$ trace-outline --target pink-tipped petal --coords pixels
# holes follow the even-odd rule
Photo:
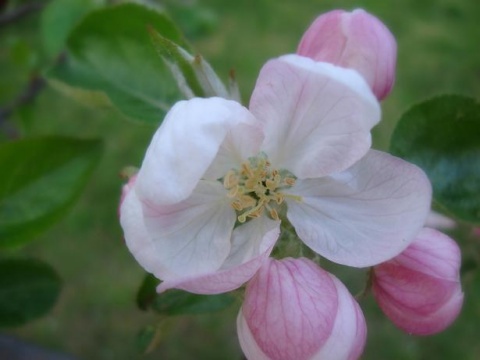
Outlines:
[[[365,337],[365,322],[360,310],[346,288],[333,276],[324,271],[308,259],[289,259],[279,261],[271,259],[265,262],[253,279],[247,285],[245,300],[237,319],[237,329],[241,346],[247,358],[253,360],[269,359],[282,360],[328,359],[333,360],[356,359],[363,348]]]
[[[332,332],[332,335],[323,346],[315,355],[312,360],[336,359],[341,360],[354,360],[359,358],[363,352],[366,341],[367,333],[367,329],[365,319],[362,311],[359,305],[342,283],[333,275],[329,274],[333,281],[337,289],[338,295],[338,307],[344,310],[338,312]],[[350,346],[345,346],[346,343]]]
[[[390,92],[395,80],[396,54],[396,43],[395,39],[389,30],[380,20],[360,8],[351,12],[336,10],[323,14],[316,19],[304,34],[297,50],[298,54],[312,58],[317,61],[328,62],[337,65],[357,70],[364,77],[379,100],[385,98]]]
[[[367,152],[371,144],[370,130],[380,119],[380,111],[379,104],[362,78],[354,71],[337,67],[326,63],[318,63],[310,59],[295,55],[288,55],[268,62],[262,69],[250,102],[250,110],[263,125],[265,139],[261,149],[267,154],[273,168],[281,168],[289,170],[298,178],[315,178],[341,171],[350,166]]]
[[[287,217],[295,228],[298,235],[310,248],[331,261],[350,266],[363,267],[375,265],[396,256],[409,245],[423,225],[430,208],[431,194],[431,186],[425,174],[418,167],[386,153],[371,150],[366,156],[345,172],[319,179],[300,180],[287,192],[302,197],[301,201],[287,198]]]
[[[175,204],[188,198],[216,157],[220,147],[229,133],[240,124],[256,122],[249,111],[237,102],[218,98],[203,99],[195,98],[188,101],[180,101],[174,105],[155,134],[145,156],[143,163],[137,177],[137,194],[143,202],[147,202],[152,206],[159,206]]]
[[[255,275],[258,270],[264,261],[268,258],[279,235],[280,229],[280,223],[264,217],[259,219],[255,219],[247,223],[236,228],[233,233],[232,240],[232,248],[228,258],[224,262],[219,270],[205,275],[182,278],[164,281],[158,286],[157,291],[162,292],[168,289],[173,288],[182,289],[193,293],[204,294],[213,294],[227,292],[238,288]]]
[[[409,333],[420,335],[428,335],[442,331],[454,321],[460,312],[464,300],[459,277],[460,259],[460,251],[455,242],[447,236],[433,229],[424,228],[409,247],[397,257],[374,268],[373,292],[378,303],[386,315],[400,328]]]

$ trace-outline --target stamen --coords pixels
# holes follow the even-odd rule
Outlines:
[[[247,162],[242,163],[239,170],[233,169],[227,172],[223,180],[223,185],[228,191],[227,196],[232,199],[231,206],[239,213],[238,218],[239,222],[244,223],[249,218],[258,218],[264,213],[274,220],[279,220],[278,207],[284,202],[285,198],[290,198],[296,201],[302,201],[302,197],[283,193],[283,189],[289,188],[295,184],[296,178],[289,172],[285,170],[270,169],[271,164],[266,157],[266,155],[262,153],[255,157],[249,158]]]

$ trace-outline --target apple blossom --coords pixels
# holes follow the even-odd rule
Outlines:
[[[436,230],[425,227],[418,235],[413,243],[403,252],[391,260],[376,266],[374,270],[372,287],[375,298],[386,315],[400,328],[409,333],[420,335],[428,335],[442,331],[454,321],[460,312],[464,296],[461,288],[459,272],[461,262],[459,246],[452,239]]]
[[[273,359],[278,360],[302,360],[317,359],[340,360],[357,359],[362,353],[366,338],[366,326],[363,314],[358,304],[345,287],[336,277],[322,269],[306,258],[294,259],[288,258],[280,261],[270,259],[264,263],[255,276],[247,285],[245,299],[237,319],[237,331],[242,349],[248,359],[261,360]]]
[[[197,293],[219,293],[237,288],[250,279],[269,255],[279,235],[281,221],[289,221],[302,241],[314,251],[337,263],[360,267],[374,265],[391,258],[406,248],[423,225],[429,210],[431,195],[430,183],[423,172],[415,166],[385,153],[369,150],[371,142],[370,129],[380,120],[380,110],[378,102],[363,78],[355,71],[295,55],[288,55],[269,61],[262,69],[247,109],[235,101],[218,98],[195,98],[177,103],[170,111],[152,139],[135,182],[121,206],[121,221],[127,245],[139,263],[162,281],[159,291],[174,287]]]
[[[336,10],[320,15],[311,25],[304,34],[297,50],[298,54],[310,57],[318,61],[322,61],[357,70],[366,80],[379,100],[384,99],[389,93],[395,81],[396,53],[396,42],[392,34],[380,20],[361,9],[357,9],[351,12]]]

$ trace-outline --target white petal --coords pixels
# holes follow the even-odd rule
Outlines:
[[[222,267],[222,269],[227,269],[232,268],[249,260],[258,256],[274,245],[280,233],[280,221],[275,221],[264,216],[257,219],[254,219],[236,228],[233,233],[231,251],[228,257]]]
[[[207,274],[219,269],[229,254],[231,246],[231,238],[236,216],[226,195],[226,191],[219,182],[209,182],[201,180],[189,198],[177,204],[158,207],[152,207],[147,204],[143,203],[143,211],[146,227],[154,244],[159,262],[175,274],[175,278],[197,275]]]
[[[289,55],[268,62],[262,69],[250,102],[250,110],[264,125],[265,140],[262,148],[268,155],[273,167],[287,169],[300,178],[314,178],[345,170],[366,153],[371,145],[370,129],[380,120],[380,108],[378,102],[365,81],[356,71],[318,62],[296,55]]]
[[[263,133],[259,123],[254,118],[252,114],[251,121],[242,123],[236,126],[231,130],[227,134],[224,141],[223,141],[213,162],[205,174],[206,178],[213,180],[221,178],[230,170],[234,168],[238,169],[242,163],[246,161],[248,158],[258,154],[263,138]]]
[[[173,275],[163,265],[158,255],[154,244],[145,226],[143,216],[141,204],[132,188],[125,196],[120,208],[120,222],[123,229],[126,243],[130,251],[141,266],[148,272],[152,273],[158,278],[167,278]]]
[[[290,192],[303,197],[302,201],[287,200],[288,207],[287,216],[296,230],[299,237],[313,250],[332,261],[342,264],[359,267],[371,266],[387,260],[398,254],[408,246],[422,227],[430,208],[431,194],[431,186],[425,174],[418,167],[385,153],[371,150],[365,157],[345,172],[327,178],[298,181]]]
[[[269,219],[265,217],[250,221],[234,230],[232,238],[232,249],[230,254],[219,270],[206,275],[196,276],[192,276],[163,282],[158,286],[157,291],[162,292],[171,288],[176,288],[185,290],[193,293],[206,294],[212,294],[221,293],[233,290],[239,287],[254,276],[264,261],[268,258],[279,235],[279,229],[280,223]]]
[[[170,110],[162,124],[155,134],[148,149],[137,179],[137,193],[140,199],[152,205],[167,205],[176,203],[185,199],[190,195],[200,179],[204,176],[205,171],[209,168],[226,136],[233,128],[239,124],[252,121],[252,116],[247,109],[236,102],[219,98],[200,99],[195,98],[188,101],[179,102]]]

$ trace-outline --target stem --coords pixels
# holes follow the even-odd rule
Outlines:
[[[17,96],[11,104],[3,108],[0,108],[0,128],[3,128],[7,134],[9,138],[18,138],[18,130],[14,128],[11,124],[8,124],[8,119],[17,108],[29,103],[32,102],[41,91],[45,87],[46,83],[45,79],[35,74],[30,80],[28,84],[24,90]]]
[[[13,23],[21,19],[29,14],[39,11],[46,5],[40,2],[32,2],[34,3],[29,3],[18,7],[4,14],[0,15],[0,27]]]
[[[369,293],[371,289],[373,282],[374,272],[374,268],[370,267],[366,274],[366,281],[364,289],[358,293],[355,297],[356,300],[359,301],[363,300]]]

